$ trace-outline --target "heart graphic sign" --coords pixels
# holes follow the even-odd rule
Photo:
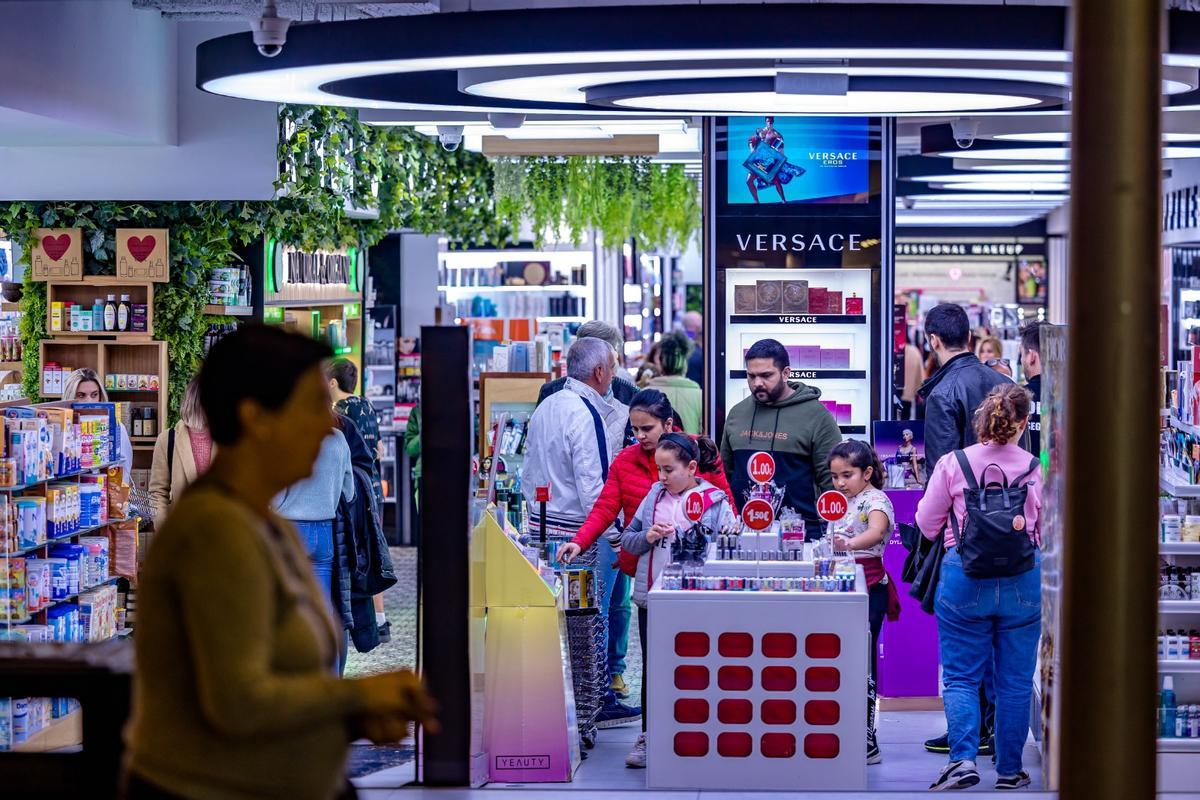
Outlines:
[[[54,261],[60,261],[67,252],[73,242],[69,233],[64,233],[57,236],[47,236],[43,238],[41,244],[43,250],[50,259]]]
[[[156,245],[156,238],[152,235],[147,235],[143,237],[130,236],[128,244],[131,255],[139,262],[144,262],[152,253]]]
[[[82,230],[77,228],[65,229],[38,228],[34,233],[35,243],[31,249],[30,259],[32,280],[77,281],[82,279],[83,266],[82,245]]]
[[[168,280],[169,260],[169,231],[165,229],[116,229],[116,255],[117,277],[138,282],[164,282]]]

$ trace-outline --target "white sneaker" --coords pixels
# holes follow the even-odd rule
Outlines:
[[[633,748],[627,756],[625,762],[628,768],[642,769],[646,768],[647,758],[647,754],[646,733],[641,733]]]
[[[939,791],[965,789],[978,784],[980,779],[975,763],[969,760],[951,762],[943,769],[938,778],[930,787],[930,791]]]

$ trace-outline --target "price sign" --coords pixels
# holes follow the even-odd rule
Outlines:
[[[752,499],[743,506],[742,515],[743,521],[748,528],[755,531],[761,531],[769,528],[774,520],[774,511],[770,503],[761,499]]]
[[[846,514],[848,510],[848,499],[840,492],[831,490],[825,492],[818,498],[816,508],[818,514],[824,521],[833,522],[841,520]]]
[[[759,484],[766,484],[773,479],[776,468],[775,460],[769,452],[759,451],[751,455],[748,462],[748,471],[750,479]]]
[[[535,490],[535,502],[542,503],[549,503],[551,498],[550,485],[538,486]]]
[[[685,517],[693,523],[698,523],[702,517],[704,509],[703,504],[703,497],[699,491],[691,491],[684,497],[683,506]]]

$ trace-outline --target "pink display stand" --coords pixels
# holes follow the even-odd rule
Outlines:
[[[939,695],[939,656],[936,619],[921,609],[919,601],[908,594],[910,585],[900,580],[908,551],[903,547],[897,527],[884,553],[884,564],[889,575],[896,581],[902,608],[900,619],[895,622],[885,620],[879,646],[877,689],[880,695],[886,697],[935,697]],[[912,524],[915,516],[917,505],[923,494],[922,490],[885,490],[894,507],[896,521]]]

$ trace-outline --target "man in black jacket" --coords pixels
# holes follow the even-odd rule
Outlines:
[[[953,303],[943,303],[926,314],[925,332],[941,367],[917,391],[925,402],[925,455],[930,475],[943,456],[976,443],[973,421],[975,412],[992,389],[1004,383],[1011,383],[1010,379],[981,363],[968,347],[970,332],[969,320],[963,308]],[[994,723],[995,707],[990,698],[992,682],[990,662],[981,689],[981,727],[979,755],[994,755],[991,731]],[[949,753],[948,734],[926,741],[925,747],[929,752]]]
[[[618,368],[624,352],[624,338],[621,332],[614,326],[599,320],[592,320],[581,325],[577,332],[577,338],[597,338],[607,341],[618,354]],[[619,368],[612,382],[612,393],[616,400],[628,406],[637,388],[631,381],[622,376],[623,370]],[[548,397],[564,388],[567,378],[563,377],[544,384],[539,391],[538,405]],[[632,430],[627,430],[626,442],[632,442]]]

